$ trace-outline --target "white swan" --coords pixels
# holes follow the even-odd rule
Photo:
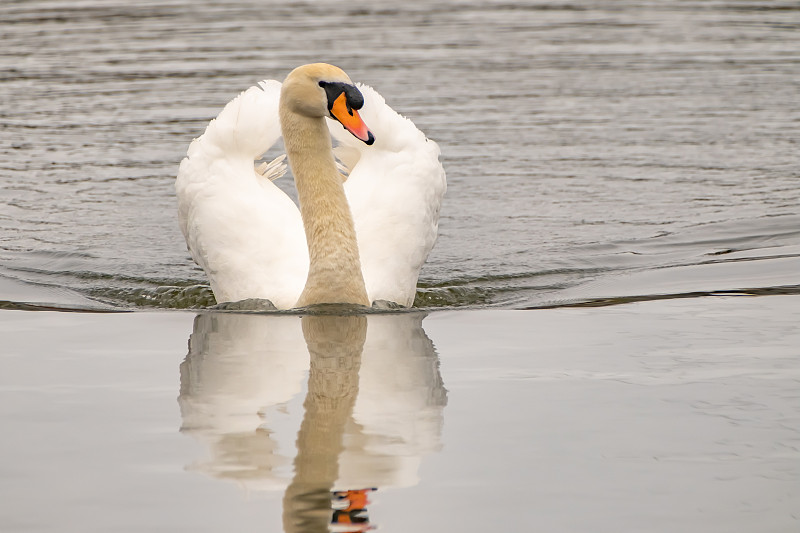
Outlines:
[[[218,303],[253,298],[269,299],[279,310],[315,303],[357,303],[368,305],[380,299],[408,306],[413,303],[419,271],[436,239],[440,203],[446,187],[438,146],[415,127],[412,122],[395,113],[371,87],[353,84],[343,71],[330,65],[316,64],[295,68],[283,84],[273,80],[264,81],[233,99],[190,146],[180,166],[176,184],[180,225],[193,259],[205,270]],[[269,179],[283,174],[279,164],[256,172],[253,164],[282,136],[295,177],[301,210]],[[346,180],[336,169],[333,151],[350,171]],[[331,149],[331,134],[340,145]]]

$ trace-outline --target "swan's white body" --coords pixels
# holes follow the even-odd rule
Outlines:
[[[281,83],[270,79],[248,89],[228,104],[200,138],[193,141],[180,167],[176,183],[180,226],[193,259],[205,270],[218,303],[252,298],[269,299],[279,310],[294,307],[302,293],[309,270],[309,254],[299,209],[289,197],[267,178],[255,171],[254,162],[282,137],[278,111]],[[338,123],[328,119],[329,130],[340,145],[333,152],[351,170],[344,187],[355,226],[364,281],[369,301],[384,300],[407,306],[413,305],[419,271],[436,240],[440,204],[446,187],[438,146],[423,135],[412,123],[389,108],[382,97],[370,87],[358,85],[366,103],[359,112],[377,140],[370,146],[355,138]]]

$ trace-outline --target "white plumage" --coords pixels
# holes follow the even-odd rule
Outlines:
[[[281,83],[270,79],[239,94],[207,127],[205,133],[191,144],[179,170],[176,185],[180,226],[193,259],[205,270],[218,303],[252,298],[269,299],[279,310],[294,307],[304,287],[309,267],[308,249],[300,212],[292,200],[269,179],[281,175],[283,168],[274,164],[264,175],[256,171],[253,162],[271,148],[281,135],[278,111]],[[366,102],[359,113],[376,138],[372,146],[365,145],[333,120],[327,120],[331,133],[339,144],[333,151],[350,171],[344,187],[353,217],[364,279],[369,301],[384,300],[407,306],[413,305],[419,271],[435,243],[440,205],[447,184],[436,143],[427,139],[412,122],[393,111],[372,87],[357,85]]]

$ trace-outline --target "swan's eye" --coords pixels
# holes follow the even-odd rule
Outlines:
[[[325,90],[328,102],[328,111],[332,109],[334,104],[341,94],[344,94],[348,110],[354,109],[357,110],[362,108],[364,104],[363,94],[354,86],[343,82],[333,82],[321,81],[317,84]]]

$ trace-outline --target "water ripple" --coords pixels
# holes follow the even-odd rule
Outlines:
[[[397,108],[440,144],[450,186],[442,212],[439,241],[422,273],[416,305],[429,308],[494,306],[524,308],[568,299],[578,287],[625,273],[652,272],[658,277],[708,260],[789,256],[798,242],[800,104],[797,98],[800,69],[800,9],[796,2],[742,3],[670,2],[408,2],[402,5],[380,1],[361,7],[337,0],[319,4],[252,1],[176,0],[145,4],[30,0],[0,4],[0,94],[0,135],[10,140],[0,144],[0,270],[15,282],[64,288],[91,300],[125,308],[201,308],[215,304],[202,274],[190,261],[176,223],[173,179],[188,144],[229,99],[262,78],[283,77],[293,66],[317,59],[338,63],[355,78],[373,85]],[[796,284],[797,278],[772,280],[754,290]],[[681,294],[743,288],[707,286]],[[641,287],[636,297],[658,293],[654,287]],[[779,260],[758,262],[766,270]]]

